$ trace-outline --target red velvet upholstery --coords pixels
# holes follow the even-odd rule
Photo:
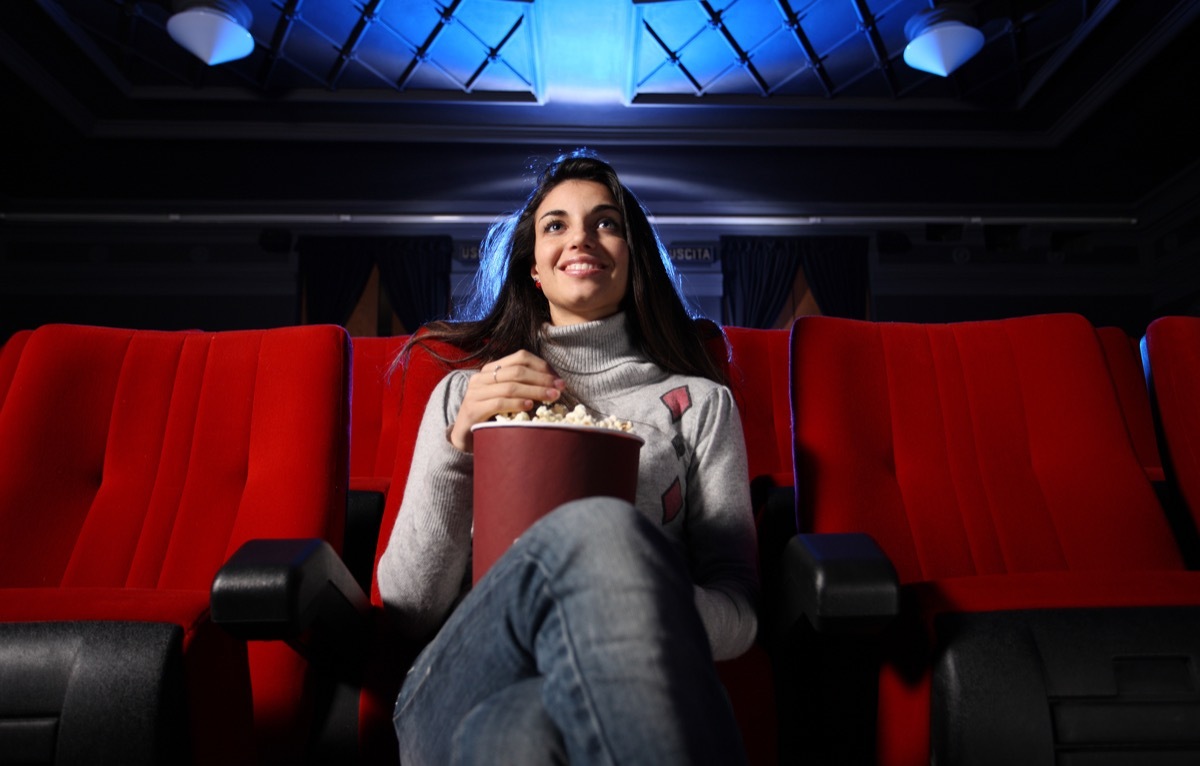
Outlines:
[[[351,428],[350,437],[350,472],[352,489],[365,489],[386,492],[393,471],[398,433],[401,370],[391,373],[392,362],[408,336],[353,338]]]
[[[789,370],[789,330],[758,329],[727,327],[725,331],[731,350],[730,379],[741,416],[746,444],[750,478],[769,477],[776,486],[791,486],[793,479]]]
[[[1096,330],[1117,394],[1133,446],[1149,478],[1157,483],[1165,480],[1164,471],[1157,441],[1157,435],[1138,341],[1119,327],[1101,327]]]
[[[1080,316],[1058,315],[941,325],[893,324],[818,317],[803,317],[794,324],[791,340],[797,514],[803,532],[869,532],[897,568],[908,615],[927,623],[939,611],[988,611],[996,609],[1184,604],[1200,604],[1200,580],[1182,568],[1180,551],[1132,445],[1094,328]],[[929,763],[930,744],[928,647],[921,648],[920,632],[901,635],[898,627],[886,647],[879,685],[877,748],[880,763]]]
[[[452,369],[452,364],[434,357],[434,353],[450,360],[461,358],[462,352],[448,344],[438,342],[415,345],[401,370],[396,372],[392,385],[399,385],[399,413],[396,423],[397,435],[388,491],[375,558],[376,567],[386,547],[399,510],[415,446],[415,441],[428,399],[436,385]],[[395,763],[398,759],[398,746],[392,724],[393,709],[399,687],[416,647],[406,647],[402,641],[387,630],[386,621],[379,620],[379,628],[373,637],[374,645],[370,653],[359,705],[359,726],[360,748],[366,760],[372,763]],[[370,596],[372,604],[381,610],[382,602],[377,583],[373,578]]]
[[[1200,526],[1200,318],[1181,316],[1170,316],[1157,319],[1148,326],[1143,342],[1148,362],[1153,400],[1157,408],[1158,421],[1173,481],[1196,526]]]
[[[184,661],[197,761],[225,763],[253,758],[256,736],[264,750],[289,760],[303,748],[311,698],[306,663],[287,646],[271,643],[245,645],[226,636],[208,621],[209,586],[218,567],[247,539],[267,537],[321,537],[340,547],[348,471],[348,339],[342,328],[327,326],[213,333],[140,331],[50,324],[35,331],[26,344],[0,416],[0,622],[63,620],[124,620],[174,622],[185,628]]]

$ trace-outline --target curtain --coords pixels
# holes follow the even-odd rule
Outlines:
[[[300,237],[297,243],[301,283],[306,303],[306,321],[310,324],[333,324],[344,325],[351,315],[369,279],[374,263],[373,254],[358,244],[355,239],[336,237]]]
[[[450,300],[450,266],[453,248],[452,239],[448,236],[393,238],[391,252],[378,260],[380,277],[392,306],[405,328],[410,332],[431,320],[444,318],[448,315]]]
[[[868,246],[867,237],[816,237],[808,239],[809,245],[803,257],[803,266],[806,280],[823,315],[849,318],[864,319],[868,317],[868,292],[869,286],[867,262]]]
[[[723,323],[741,327],[770,328],[791,292],[796,273],[802,262],[799,242],[796,238],[748,237],[723,237],[719,241],[725,310]]]
[[[368,237],[302,236],[297,242],[303,290],[307,304],[307,322],[345,324],[362,295],[373,268],[377,266],[389,300],[405,328],[410,331],[433,319],[443,318],[448,312],[450,288],[450,266],[453,244],[450,236],[412,237]]]
[[[790,295],[798,269],[802,269],[816,301],[824,315],[865,318],[867,311],[867,239],[863,237],[792,237],[722,236],[719,242],[725,302],[724,324],[769,329],[779,315]]]

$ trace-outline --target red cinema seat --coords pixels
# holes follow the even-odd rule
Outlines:
[[[737,402],[756,400],[760,406],[742,413],[744,425],[752,412],[753,424],[745,425],[747,442],[755,441],[748,479],[761,475],[773,481],[790,481],[790,474],[780,469],[778,428],[791,435],[789,413],[778,408],[787,406],[787,331],[739,330],[729,338],[729,373]],[[718,671],[730,694],[752,765],[768,766],[777,762],[777,732],[770,664],[766,652],[757,645],[740,658],[718,664]],[[377,558],[381,556],[399,508],[418,429],[429,396],[449,368],[420,346],[414,348],[403,373],[400,437]],[[397,640],[392,637],[379,643],[383,651],[372,653],[375,664],[366,677],[375,680],[365,685],[360,707],[360,736],[365,749],[374,761],[394,760],[397,749],[391,718],[407,658],[403,652],[396,652]],[[462,352],[445,344],[436,344],[432,350],[451,361],[462,357]],[[716,335],[711,342],[713,352],[721,356],[725,353]],[[372,591],[372,603],[383,609],[377,586]],[[707,333],[720,328],[702,321],[699,331]]]
[[[210,586],[219,567],[245,542],[265,538],[313,538],[340,547],[348,467],[348,339],[343,329],[330,326],[208,333],[146,331],[49,324],[30,334],[0,414],[0,648],[0,753],[31,762],[224,763],[257,762],[259,750],[293,761],[303,753],[316,683],[305,660],[287,644],[258,643],[248,646],[210,620]]]
[[[402,370],[391,371],[392,364],[408,335],[385,337],[353,337],[350,472],[352,488],[386,492],[392,476],[398,435],[400,389]]]
[[[1142,346],[1148,369],[1148,377],[1168,483],[1180,501],[1182,511],[1175,520],[1175,529],[1182,541],[1193,568],[1200,568],[1200,541],[1196,532],[1200,523],[1200,318],[1184,316],[1160,317],[1151,322],[1142,341]]]
[[[369,559],[371,579],[369,590],[360,587],[345,561],[324,551],[296,545],[250,546],[240,551],[219,572],[211,588],[215,621],[233,631],[261,640],[292,641],[302,635],[316,649],[315,660],[329,684],[321,701],[320,715],[314,723],[309,761],[324,763],[397,763],[398,747],[391,721],[394,703],[404,676],[420,648],[398,634],[385,615],[373,572],[390,536],[407,479],[419,426],[429,394],[462,353],[445,343],[417,344],[388,384],[399,388],[393,459],[382,517]],[[303,623],[296,616],[311,613],[322,613],[323,618]],[[445,364],[429,351],[449,359]]]
[[[359,654],[362,664],[340,690],[321,725],[322,739],[320,759],[339,762],[397,763],[398,749],[392,722],[393,706],[406,670],[419,649],[400,638],[383,618],[383,607],[377,585],[373,584],[370,598],[374,620]],[[417,431],[432,389],[463,356],[460,350],[443,343],[415,346],[394,380],[400,385],[400,408],[393,471],[376,553],[376,562],[386,546],[408,477]],[[770,665],[765,653],[757,646],[752,652],[721,668],[754,765],[777,764],[777,736]],[[733,361],[746,375],[744,381],[753,392],[787,385],[753,369],[767,366],[767,360],[759,355],[759,346],[734,344]],[[775,404],[757,409],[763,434],[775,427]],[[771,338],[772,353],[787,354],[786,334]],[[786,374],[786,366],[773,359],[770,374]],[[773,474],[779,460],[772,456],[763,460]],[[725,353],[716,341],[713,351]],[[772,433],[770,443],[777,443]]]
[[[1174,535],[1131,442],[1096,333],[1082,316],[1055,315],[936,325],[881,323],[818,317],[800,318],[791,331],[798,535],[788,546],[788,572],[805,617],[789,640],[793,679],[807,683],[809,717],[797,720],[784,757],[810,762],[903,764],[1187,761],[1200,755],[1200,691],[1193,672],[1200,663],[1200,573],[1186,570]]]
[[[392,370],[392,364],[408,336],[354,337],[352,343],[350,458],[350,489],[347,511],[344,559],[363,591],[370,591],[377,542],[393,471],[399,431],[402,368]]]
[[[793,481],[789,367],[789,331],[782,329],[758,329],[726,326],[725,331],[731,354],[729,369],[730,381],[742,420],[751,482],[764,487],[790,487]]]

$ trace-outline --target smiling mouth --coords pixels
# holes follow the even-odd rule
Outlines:
[[[589,263],[572,263],[563,268],[563,271],[568,274],[584,275],[594,273],[598,273],[604,270],[603,266],[599,264]]]

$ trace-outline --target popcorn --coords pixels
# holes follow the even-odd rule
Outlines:
[[[502,422],[545,422],[605,428],[628,432],[632,431],[632,423],[610,415],[598,420],[588,413],[584,405],[578,404],[569,412],[564,404],[556,403],[549,405],[543,404],[538,406],[532,416],[526,411],[507,414],[496,414],[495,419]]]

